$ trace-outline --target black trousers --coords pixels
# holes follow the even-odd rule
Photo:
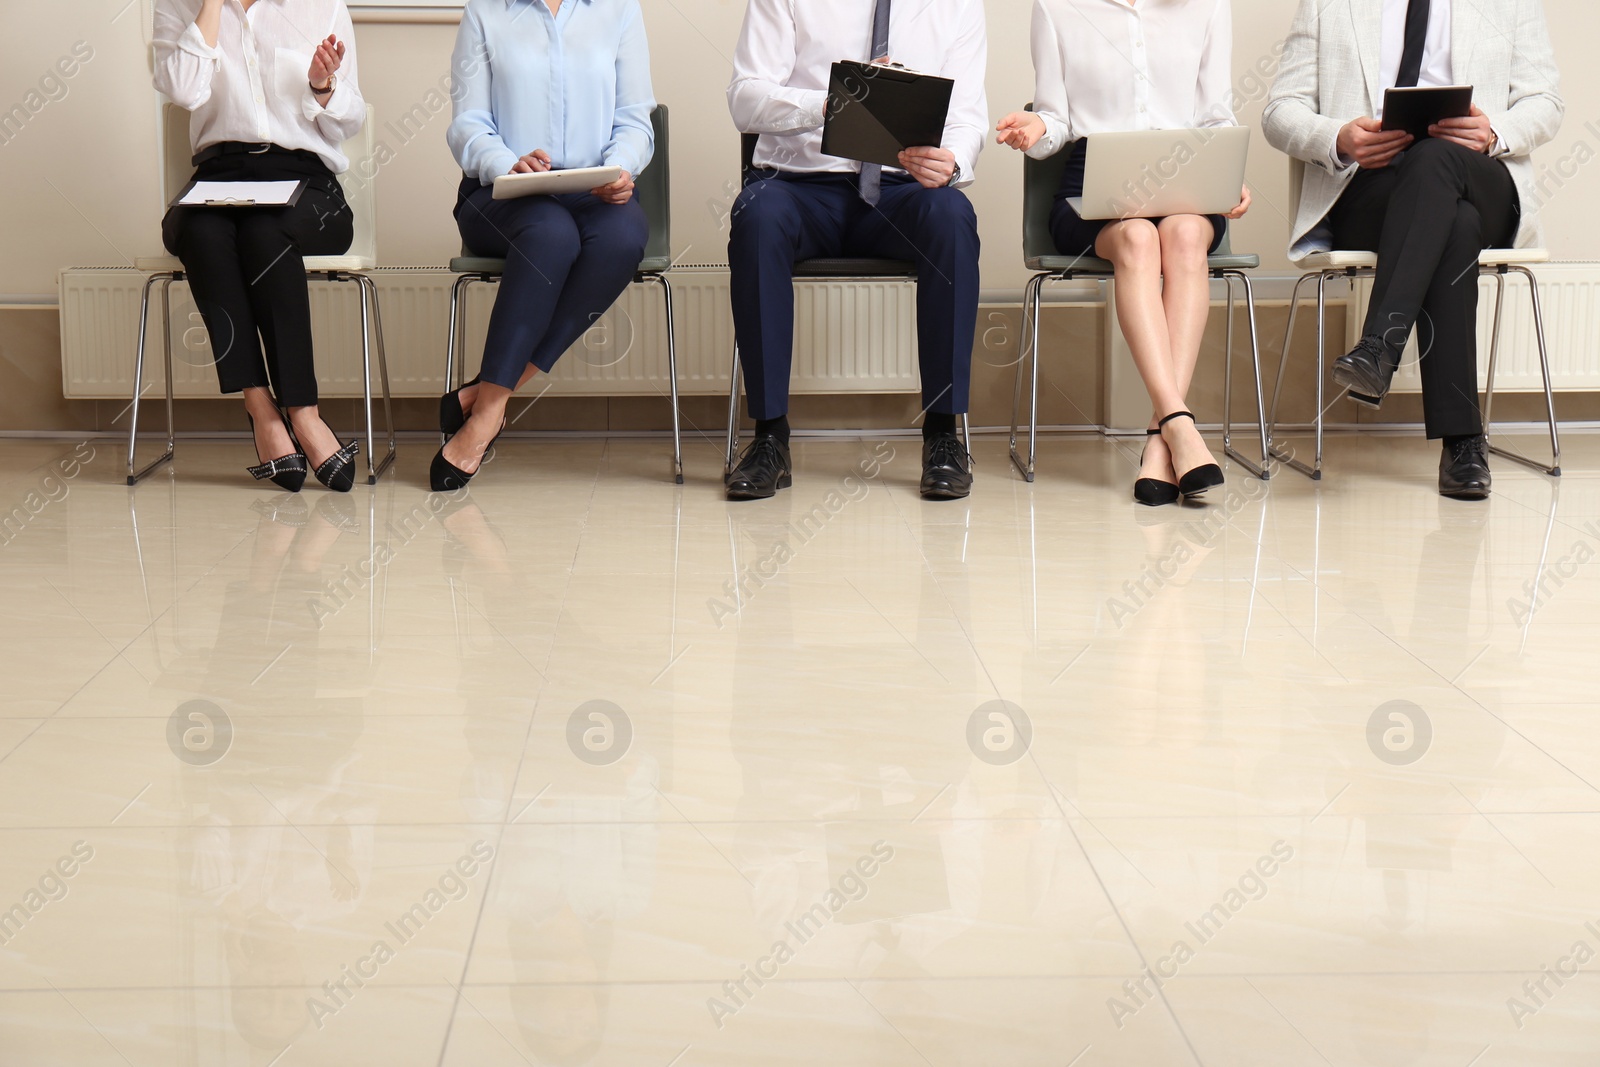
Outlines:
[[[286,208],[172,207],[163,220],[163,239],[167,250],[182,261],[195,303],[207,327],[222,393],[233,393],[256,386],[273,388],[279,403],[286,407],[315,405],[319,399],[313,357],[308,285],[301,258],[306,255],[336,255],[346,253],[353,239],[353,217],[337,179],[315,153],[274,148],[261,154],[225,154],[199,164],[196,180],[227,181],[307,180],[308,185],[294,206]]]
[[[1451,142],[1431,138],[1417,142],[1386,168],[1359,171],[1328,216],[1338,248],[1377,252],[1379,261],[1363,334],[1382,339],[1396,365],[1414,326],[1417,331],[1427,437],[1434,438],[1482,433],[1477,387],[1478,256],[1482,249],[1512,245],[1521,219],[1517,190],[1504,164]]]

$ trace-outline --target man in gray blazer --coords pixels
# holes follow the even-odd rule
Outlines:
[[[1307,164],[1298,217],[1293,221],[1290,258],[1334,247],[1378,253],[1377,273],[1360,343],[1334,364],[1333,377],[1355,400],[1375,407],[1382,401],[1413,327],[1417,328],[1428,439],[1443,439],[1439,492],[1462,499],[1482,499],[1489,494],[1490,478],[1477,394],[1476,354],[1477,256],[1483,248],[1537,245],[1539,238],[1531,151],[1555,137],[1564,109],[1540,0],[1301,0],[1262,122],[1269,143]],[[1388,87],[1473,85],[1474,104],[1470,117],[1442,120],[1418,143],[1407,133],[1381,130],[1383,96]]]

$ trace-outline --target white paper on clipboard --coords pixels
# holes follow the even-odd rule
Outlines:
[[[177,206],[203,207],[208,206],[238,206],[283,207],[293,205],[304,182],[287,180],[257,182],[195,181],[176,202]]]

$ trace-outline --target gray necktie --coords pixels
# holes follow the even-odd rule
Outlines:
[[[876,0],[873,22],[871,61],[885,60],[889,55],[889,28],[891,0]],[[876,206],[879,199],[882,166],[874,163],[861,163],[859,177],[859,194],[867,204]]]

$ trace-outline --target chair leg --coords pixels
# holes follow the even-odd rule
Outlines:
[[[1505,269],[1501,268],[1493,271],[1497,286],[1491,329],[1491,340],[1484,396],[1481,412],[1481,420],[1485,434],[1489,435],[1492,422],[1492,409],[1498,362],[1498,356],[1502,332],[1503,307],[1505,291]]]
[[[676,340],[672,289],[665,273],[649,275],[658,283],[662,290],[666,320],[673,435],[673,469],[675,484],[684,484],[681,437],[679,387],[676,354]]]
[[[1270,455],[1315,481],[1320,481],[1322,476],[1324,394],[1326,322],[1326,288],[1329,275],[1326,271],[1302,276],[1301,282],[1314,277],[1317,285],[1317,340],[1315,370],[1316,411],[1314,421],[1315,448],[1313,465],[1309,466],[1289,452],[1273,445]],[[1288,346],[1292,338],[1286,333],[1284,354],[1280,361],[1278,388],[1275,393],[1273,425],[1276,426],[1277,392],[1281,392],[1282,378],[1287,359]],[[1299,282],[1293,295],[1298,304]],[[1294,324],[1291,315],[1290,328]]]
[[[1274,451],[1272,442],[1277,432],[1279,403],[1293,335],[1293,331],[1299,308],[1301,286],[1316,275],[1312,274],[1303,274],[1298,280],[1292,292],[1284,340],[1280,350],[1280,360],[1275,382],[1273,398],[1267,425],[1267,445],[1268,455],[1281,459],[1285,458]]]
[[[174,272],[162,272],[148,277],[142,292],[133,395],[131,404],[126,483],[131,488],[157,467],[170,461],[175,450],[173,417],[174,413],[170,327],[170,286],[177,276]],[[139,411],[142,397],[150,299],[152,288],[159,283],[162,287],[164,343],[166,378],[167,439],[164,452],[141,469],[136,467],[136,457]]]
[[[462,273],[454,282],[451,292],[449,312],[444,392],[450,392],[459,386],[458,378],[464,378],[464,372],[457,363],[458,351],[465,346],[461,335],[465,328],[460,309],[465,290],[478,276]]]
[[[376,485],[382,475],[394,461],[396,456],[396,441],[393,418],[391,390],[382,330],[381,311],[376,283],[368,274],[358,274],[353,277],[361,291],[362,305],[363,359],[363,390],[369,475],[367,485]],[[387,432],[387,449],[382,461],[376,460],[372,417],[371,370],[368,318],[370,302],[371,335],[375,339]]]
[[[1536,339],[1540,357],[1543,387],[1546,403],[1551,452],[1551,461],[1549,466],[1511,450],[1490,445],[1490,452],[1554,477],[1560,477],[1560,451],[1557,421],[1554,408],[1553,385],[1540,299],[1535,274],[1526,266],[1514,265],[1506,269],[1524,276],[1528,283],[1533,314]],[[1487,410],[1485,416],[1485,433],[1489,430]],[[1491,375],[1489,386],[1492,393],[1493,380]],[[1490,366],[1493,367],[1493,346]]]
[[[1229,289],[1229,342],[1225,352],[1228,368],[1232,363],[1232,311],[1234,278],[1241,283],[1245,293],[1251,349],[1253,372],[1261,449],[1260,466],[1231,447],[1229,436],[1231,425],[1230,400],[1225,400],[1224,427],[1224,453],[1263,481],[1270,479],[1266,422],[1260,364],[1259,341],[1252,284],[1247,274],[1240,272],[1225,272]],[[1231,373],[1225,373],[1225,380],[1231,382]]]
[[[740,394],[740,357],[737,342],[735,342],[731,367],[725,462],[725,474],[732,471],[735,464],[739,430],[738,402]]]
[[[1027,482],[1032,483],[1035,478],[1036,444],[1037,438],[1040,318],[1042,285],[1050,275],[1037,273],[1029,282],[1024,292],[1025,314],[1029,325],[1028,336],[1022,341],[1027,347],[1027,358],[1030,363],[1029,427],[1027,460],[1023,461],[1016,448],[1016,430],[1019,419],[1014,396],[1013,425],[1010,454],[1011,460]],[[1021,366],[1019,362],[1017,393],[1021,388]]]

